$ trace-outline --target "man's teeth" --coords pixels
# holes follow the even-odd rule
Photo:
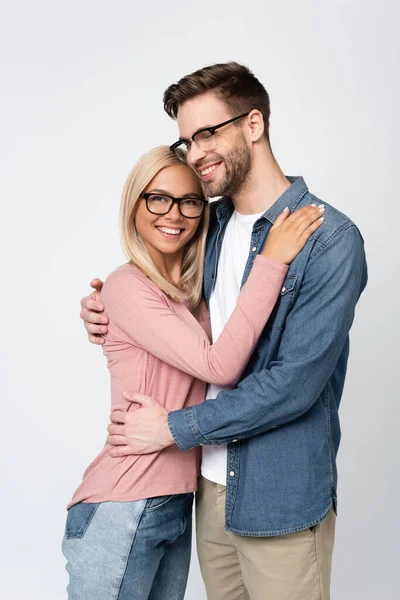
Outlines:
[[[179,229],[172,229],[164,227],[158,227],[159,230],[165,233],[173,235],[177,235],[180,234],[181,230]]]
[[[200,172],[202,176],[204,176],[214,171],[215,171],[218,166],[219,165],[213,165],[209,167]]]

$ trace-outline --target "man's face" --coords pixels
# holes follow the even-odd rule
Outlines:
[[[216,131],[215,135],[216,147],[211,151],[203,151],[193,142],[187,156],[187,162],[198,174],[205,186],[207,193],[210,197],[221,196],[235,196],[240,190],[247,178],[251,169],[252,164],[251,145],[247,142],[244,130],[246,123],[246,117],[236,123],[229,124]],[[187,101],[180,106],[177,118],[180,138],[190,138],[197,131],[206,127],[215,126],[230,119],[235,116],[225,104],[212,93],[207,93]]]

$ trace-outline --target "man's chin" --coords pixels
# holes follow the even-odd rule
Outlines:
[[[219,197],[225,195],[225,186],[221,185],[221,183],[215,182],[211,182],[207,184],[205,184],[205,187],[207,194],[210,198],[214,198]]]

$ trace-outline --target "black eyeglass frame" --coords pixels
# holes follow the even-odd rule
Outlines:
[[[169,149],[175,153],[179,148],[182,144],[191,145],[185,151],[189,151],[191,146],[192,141],[197,144],[195,139],[197,135],[206,131],[210,132],[211,136],[214,136],[217,130],[244,117],[249,115],[251,111],[247,112],[226,121],[215,126],[203,128],[195,132],[191,138],[183,138],[172,144]]]
[[[192,197],[176,198],[164,193],[156,192],[150,192],[141,194],[141,198],[145,199],[146,205],[147,210],[152,214],[159,215],[159,216],[168,214],[171,211],[174,204],[178,203],[179,212],[184,218],[188,218],[193,219],[200,218],[204,212],[204,209],[208,202],[206,199],[197,197]],[[162,213],[157,213],[149,209],[148,201],[150,196],[162,196],[170,199],[172,202],[169,208],[166,212]],[[196,200],[201,202],[203,206],[202,210],[200,215],[194,216],[188,216],[183,213],[181,209],[181,202],[186,200]]]

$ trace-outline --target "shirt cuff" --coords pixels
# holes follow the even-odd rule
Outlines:
[[[272,269],[281,274],[282,274],[286,275],[289,269],[289,265],[276,261],[276,260],[259,254],[259,255],[256,256],[255,263],[253,264],[267,265]]]
[[[193,407],[186,408],[169,412],[168,417],[168,426],[176,444],[181,450],[187,450],[204,444],[205,440],[200,433],[194,421]]]

